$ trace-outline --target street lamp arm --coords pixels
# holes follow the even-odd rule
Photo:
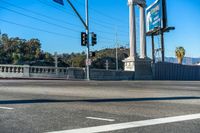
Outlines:
[[[87,31],[88,29],[88,27],[83,19],[76,9],[73,5],[70,0],[67,0],[67,1],[76,14],[79,18],[84,26]]]

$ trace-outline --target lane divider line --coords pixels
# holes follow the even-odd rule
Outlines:
[[[124,123],[114,124],[105,125],[101,126],[91,127],[76,129],[60,131],[48,132],[51,133],[96,133],[112,131],[126,129],[134,128],[138,127],[142,127],[154,125],[166,124],[170,123],[186,121],[200,119],[200,112],[199,114],[195,114],[185,115],[179,116],[169,117],[154,119],[138,121]]]
[[[112,122],[116,120],[113,119],[108,119],[104,118],[92,117],[85,117],[88,119],[96,120],[107,121]]]
[[[14,108],[6,107],[0,107],[0,109],[11,110],[15,109]]]

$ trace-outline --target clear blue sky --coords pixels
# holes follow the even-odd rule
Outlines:
[[[11,37],[15,37],[17,36],[24,39],[37,38],[41,40],[43,50],[52,53],[56,51],[59,53],[68,53],[85,51],[85,48],[80,46],[80,32],[85,30],[84,28],[66,1],[64,7],[53,2],[53,0],[0,0],[0,28],[3,33],[7,33]],[[176,26],[176,30],[169,33],[166,33],[165,38],[166,56],[174,56],[174,51],[177,46],[183,46],[186,50],[186,56],[195,57],[200,57],[200,30],[199,26],[200,18],[200,0],[167,0],[168,18],[168,26]],[[110,48],[115,46],[116,33],[117,33],[120,46],[128,46],[128,11],[127,0],[89,0],[90,8],[89,10],[90,14],[90,30],[98,34],[98,44],[94,47],[90,50],[96,50],[104,48]],[[84,18],[84,0],[71,0],[80,13]],[[147,39],[148,51],[149,57],[151,53],[151,45],[150,38]],[[147,0],[148,7],[155,0]],[[155,38],[157,48],[159,39],[160,38]],[[137,10],[137,20],[139,16],[138,9]],[[139,28],[139,20],[137,23],[137,28]],[[139,52],[139,41],[138,43],[137,49]],[[137,39],[139,39],[138,35]]]

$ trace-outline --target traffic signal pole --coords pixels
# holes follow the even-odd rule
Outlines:
[[[86,18],[86,23],[87,29],[86,27],[87,40],[88,38],[87,43],[87,56],[86,60],[87,72],[86,70],[87,74],[87,80],[90,80],[90,69],[89,64],[90,66],[89,62],[90,58],[90,41],[89,26],[89,12],[88,7],[89,3],[88,5],[88,0],[85,0],[85,4]]]
[[[77,15],[81,21],[84,26],[86,30],[86,33],[88,37],[86,38],[88,39],[87,42],[87,48],[86,63],[86,76],[87,80],[90,80],[90,69],[89,65],[90,67],[89,61],[90,63],[89,59],[90,61],[90,44],[89,40],[90,42],[89,33],[89,13],[88,9],[89,3],[88,5],[88,0],[85,0],[85,7],[86,19],[86,23],[81,16],[73,5],[70,1],[71,0],[67,0],[67,1]]]

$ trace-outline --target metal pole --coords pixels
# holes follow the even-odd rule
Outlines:
[[[58,61],[57,52],[54,53],[55,63],[56,75],[58,75]]]
[[[118,42],[117,38],[118,36],[116,31],[116,69],[118,72],[119,67],[118,69]]]
[[[86,33],[88,37],[87,46],[87,55],[86,60],[87,64],[86,62],[87,72],[87,80],[90,80],[90,69],[89,64],[90,56],[89,58],[90,48],[90,43],[89,28],[89,17],[88,4],[88,0],[85,0],[85,5],[86,19],[86,24],[87,28],[86,29]]]
[[[77,15],[83,24],[86,30],[86,33],[88,37],[87,49],[86,60],[86,69],[87,67],[86,72],[87,72],[86,75],[87,80],[90,80],[90,74],[89,63],[88,65],[90,57],[89,56],[90,51],[89,46],[90,48],[90,44],[89,40],[90,42],[89,29],[89,20],[88,5],[88,0],[85,0],[85,6],[86,20],[86,24],[83,19],[76,9],[70,1],[71,0],[67,0],[67,1]]]
[[[151,35],[152,41],[152,62],[154,65],[155,61],[155,50],[154,39],[154,35]]]
[[[0,32],[0,46],[2,44],[2,40],[1,29]]]
[[[161,48],[162,58],[162,62],[166,61],[165,60],[165,55],[164,42],[164,34],[162,30],[161,31]]]
[[[109,67],[109,63],[107,59],[106,61],[106,69],[107,71]]]

